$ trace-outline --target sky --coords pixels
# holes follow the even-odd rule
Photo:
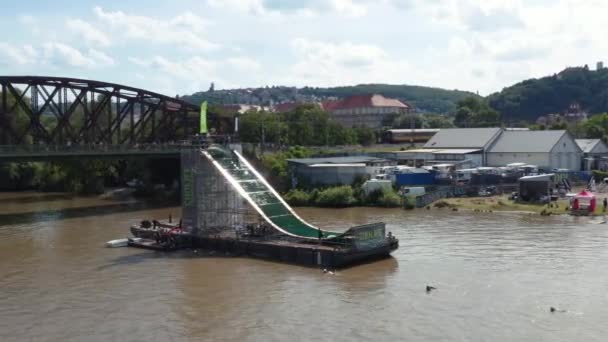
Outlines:
[[[0,75],[31,75],[75,77],[123,84],[171,95],[182,95],[208,89],[212,81],[218,89],[280,85],[325,87],[369,83],[407,84],[466,90],[486,95],[525,79],[553,74],[569,66],[589,65],[593,70],[597,61],[608,60],[608,26],[604,22],[608,1],[600,0],[208,0],[87,1],[60,0],[48,1],[0,1]]]

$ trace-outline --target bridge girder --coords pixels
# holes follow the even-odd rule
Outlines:
[[[192,121],[200,110],[199,106],[174,98],[145,90],[122,85],[97,81],[71,78],[30,76],[0,76],[1,95],[0,100],[0,145],[18,145],[32,143],[50,145],[81,144],[97,144],[120,145],[158,142],[162,143],[185,138],[195,133],[197,126]]]

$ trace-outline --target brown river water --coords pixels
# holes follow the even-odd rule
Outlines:
[[[400,239],[400,248],[388,259],[327,274],[315,269],[251,259],[201,256],[188,251],[169,254],[126,248],[103,248],[104,241],[126,236],[129,225],[143,218],[179,217],[180,208],[151,208],[141,204],[113,202],[94,198],[73,198],[60,194],[0,193],[0,341],[388,341],[608,341],[608,225],[598,224],[598,218],[544,217],[518,213],[485,214],[434,210],[409,212],[396,209],[353,208],[336,210],[305,208],[297,210],[305,219],[325,227],[339,227],[381,221]],[[424,289],[428,283],[438,289],[427,295]],[[549,313],[551,305],[566,312]]]

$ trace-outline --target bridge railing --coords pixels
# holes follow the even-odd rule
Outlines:
[[[128,153],[130,154],[158,152],[171,153],[178,151],[184,148],[190,148],[198,146],[190,141],[179,141],[181,142],[142,144],[120,145],[92,144],[56,145],[40,145],[36,144],[28,145],[0,145],[0,156],[17,156],[40,155],[54,155],[101,154],[119,154]]]

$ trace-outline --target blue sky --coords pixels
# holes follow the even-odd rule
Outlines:
[[[569,66],[588,64],[593,67],[598,60],[608,59],[608,25],[603,24],[608,2],[597,0],[245,0],[210,0],[188,1],[150,0],[145,2],[132,0],[80,1],[65,0],[47,1],[22,0],[0,3],[0,75],[45,75],[78,77],[120,83],[173,95],[206,90],[213,81],[217,88],[249,87],[271,85],[308,86],[331,86],[373,83],[411,84],[477,91],[488,94],[523,79],[551,74]]]

